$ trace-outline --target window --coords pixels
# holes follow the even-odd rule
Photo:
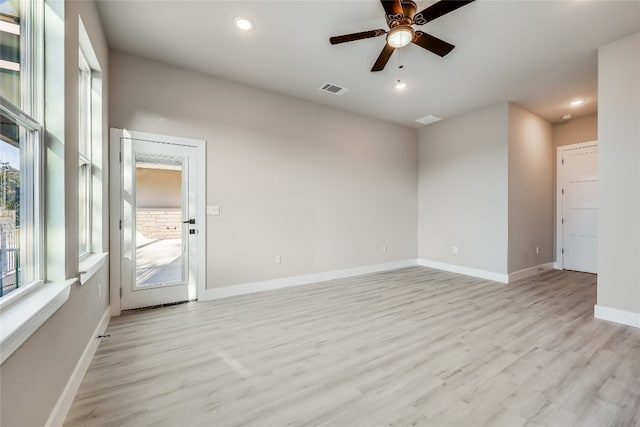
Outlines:
[[[20,55],[21,51],[20,46],[21,34],[20,19],[20,5],[18,1],[0,1],[0,34],[1,38],[0,47],[0,94],[15,105],[20,105]]]
[[[42,95],[38,72],[42,63],[41,22],[39,18],[42,12],[36,6],[42,7],[41,2],[34,2],[14,0],[0,0],[0,297],[42,281],[44,277],[41,184],[43,173],[42,150],[42,126],[37,120],[41,118],[42,104]]]
[[[83,22],[79,17],[78,84],[78,203],[79,208],[78,233],[80,284],[85,284],[104,263],[105,256],[103,252],[104,244],[104,223],[102,213],[104,189],[103,174],[103,102],[102,93],[103,89],[101,67]]]
[[[93,175],[92,152],[92,71],[81,49],[79,55],[79,181],[79,256],[83,257],[91,253],[92,247],[91,241],[92,231],[92,179]]]

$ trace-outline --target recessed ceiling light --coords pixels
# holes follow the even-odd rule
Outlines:
[[[418,123],[426,125],[442,120],[442,119],[436,116],[432,115],[430,115],[414,120]]]
[[[577,99],[570,102],[571,107],[572,106],[579,106],[586,102],[585,101],[584,99]]]
[[[407,86],[407,84],[399,80],[398,80],[394,86],[394,88],[398,90],[402,90],[406,88]]]
[[[245,31],[251,30],[253,27],[253,22],[247,18],[243,17],[237,17],[234,19],[234,23],[236,26],[238,28]]]

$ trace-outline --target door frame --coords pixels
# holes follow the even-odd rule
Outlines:
[[[556,243],[556,260],[554,269],[564,270],[564,259],[562,251],[563,245],[563,226],[562,222],[563,214],[563,196],[562,192],[563,186],[563,152],[572,150],[598,146],[598,140],[590,141],[561,146],[557,147],[556,160]]]
[[[119,316],[121,312],[121,248],[122,238],[120,226],[122,207],[122,199],[121,194],[122,186],[121,139],[126,138],[144,140],[154,142],[194,146],[197,152],[196,165],[197,169],[196,178],[196,192],[199,196],[196,200],[196,211],[195,216],[198,227],[198,238],[196,239],[197,267],[196,300],[204,297],[206,289],[206,141],[194,139],[162,135],[116,128],[110,128],[109,149],[110,183],[110,219],[109,223],[110,235],[110,298],[111,316]]]

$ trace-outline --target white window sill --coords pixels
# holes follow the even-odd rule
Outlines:
[[[105,261],[108,254],[108,252],[103,252],[105,253],[93,254],[88,255],[82,258],[79,263],[79,273],[80,285],[84,285],[88,281],[95,275],[97,271],[105,265]]]
[[[72,279],[61,282],[50,282],[37,285],[27,293],[9,304],[4,304],[0,311],[0,357],[0,365],[16,350],[68,300],[71,287],[78,279]]]

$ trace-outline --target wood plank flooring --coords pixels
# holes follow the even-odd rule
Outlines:
[[[640,330],[592,318],[596,294],[595,275],[553,270],[536,277],[506,285],[421,267],[411,268],[207,302],[186,304],[114,317],[88,371],[65,422],[65,426],[477,426],[640,426]]]

